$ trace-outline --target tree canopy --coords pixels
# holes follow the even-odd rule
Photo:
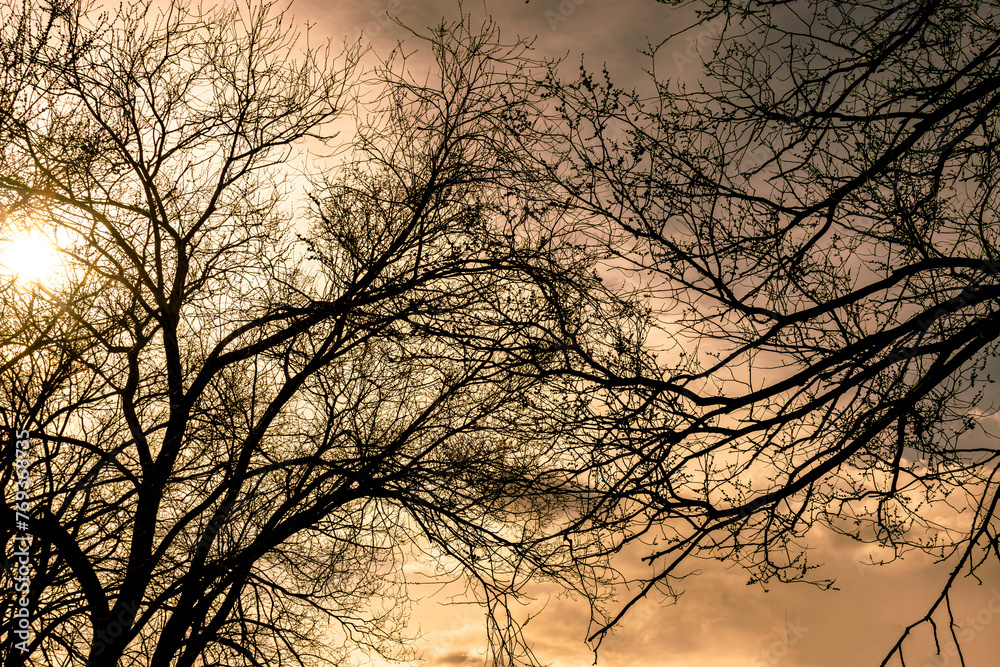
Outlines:
[[[607,72],[552,84],[566,129],[552,178],[579,215],[611,221],[593,237],[630,277],[631,293],[651,307],[646,331],[634,339],[633,365],[603,369],[623,386],[622,410],[608,416],[610,450],[634,459],[637,471],[615,492],[642,508],[650,538],[669,526],[667,541],[648,553],[658,572],[646,582],[669,592],[691,558],[726,559],[747,567],[751,583],[774,580],[833,584],[808,557],[811,531],[818,526],[888,548],[892,558],[918,548],[952,563],[952,575],[884,657],[905,664],[901,647],[913,629],[930,621],[939,650],[957,639],[948,595],[956,578],[999,556],[996,509],[1000,496],[997,442],[977,425],[992,409],[981,399],[995,365],[1000,330],[996,160],[1000,17],[991,5],[931,2],[721,2],[703,6],[693,33],[712,36],[711,48],[699,47],[704,77],[693,87],[661,75],[677,41],[666,40],[648,51],[654,92],[646,96],[615,86]]]
[[[592,603],[594,647],[648,594],[675,597],[697,559],[721,560],[747,568],[749,583],[806,582],[830,588],[836,575],[808,558],[811,537],[823,529],[887,547],[894,558],[916,548],[951,562],[951,576],[884,658],[899,665],[911,631],[929,622],[940,650],[958,640],[948,598],[955,579],[1000,556],[998,448],[978,425],[1000,335],[996,148],[1000,15],[974,2],[726,2],[702,6],[704,76],[694,90],[661,75],[677,35],[649,48],[649,87],[626,91],[607,71],[568,77],[562,63],[533,57],[529,40],[504,40],[496,24],[463,17],[411,35],[427,62],[402,47],[370,62],[357,44],[315,44],[272,2],[204,9],[184,2],[131,2],[108,14],[80,3],[3,4],[0,37],[0,238],[12,248],[26,238],[51,246],[58,265],[45,277],[7,271],[0,279],[0,419],[11,434],[30,432],[30,490],[20,497],[9,483],[4,539],[9,563],[17,502],[28,497],[31,638],[22,651],[8,634],[4,664],[196,666],[348,663],[357,651],[407,658],[408,564],[433,564],[440,580],[462,580],[485,611],[491,664],[533,663],[516,607],[530,581],[552,581]],[[651,573],[633,596],[616,603],[620,549],[644,544]],[[4,448],[3,480],[16,478],[15,449]],[[19,599],[2,598],[0,613],[11,619]]]
[[[358,649],[405,657],[406,561],[434,562],[441,577],[465,578],[486,610],[496,661],[514,660],[523,650],[516,619],[505,610],[527,581],[547,578],[581,590],[604,548],[594,529],[568,531],[591,501],[579,475],[589,456],[572,423],[583,408],[570,380],[557,372],[567,336],[599,336],[583,315],[602,292],[593,272],[594,253],[566,238],[542,238],[548,213],[536,200],[540,182],[520,141],[529,141],[540,64],[527,58],[524,43],[503,45],[493,24],[474,29],[466,17],[421,37],[435,58],[430,79],[414,78],[402,50],[360,73],[358,47],[309,46],[272,3],[201,10],[192,4],[129,4],[111,16],[73,5],[10,12],[4,32],[5,76],[0,187],[6,236],[40,229],[57,248],[61,264],[51,279],[30,284],[13,274],[2,284],[4,425],[32,433],[32,636],[25,654],[8,638],[5,662],[19,665],[29,653],[49,665],[338,664]],[[336,144],[332,120],[347,113],[358,119],[347,148]],[[358,87],[376,92],[360,101]]]

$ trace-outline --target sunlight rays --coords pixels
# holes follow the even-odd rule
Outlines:
[[[11,238],[0,241],[0,271],[21,281],[31,283],[43,283],[52,276],[59,264],[58,254],[55,246],[49,238],[37,231],[31,231],[18,234]]]

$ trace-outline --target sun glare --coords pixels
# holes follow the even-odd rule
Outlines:
[[[20,280],[31,282],[41,282],[51,274],[57,263],[57,257],[55,249],[50,240],[36,233],[12,239],[0,245],[0,264],[6,272],[16,275]]]

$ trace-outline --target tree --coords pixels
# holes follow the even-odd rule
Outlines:
[[[610,298],[594,275],[594,252],[555,224],[562,212],[539,203],[546,182],[524,147],[541,148],[546,136],[535,122],[544,64],[528,59],[524,42],[503,46],[492,23],[474,31],[467,17],[422,37],[436,58],[431,79],[414,78],[400,51],[358,81],[359,49],[306,45],[271,3],[207,10],[174,2],[125,4],[116,14],[97,14],[78,3],[4,8],[0,194],[6,240],[35,229],[54,243],[62,265],[50,278],[31,284],[12,274],[0,284],[3,426],[30,432],[31,621],[34,632],[22,653],[8,635],[4,664],[21,665],[30,656],[48,665],[260,665],[340,663],[357,647],[390,656],[402,655],[407,578],[399,564],[418,557],[475,586],[487,613],[494,661],[528,660],[511,605],[528,579],[546,579],[591,592],[607,550],[599,539],[615,519],[602,523],[582,475],[594,457],[576,419],[589,409],[562,369],[575,341],[603,335],[585,315]],[[347,157],[335,162],[332,121],[346,111],[360,120]],[[3,476],[11,482],[14,451],[5,447]],[[375,91],[366,102],[355,91]]]
[[[564,137],[559,158],[543,157],[561,199],[581,217],[610,222],[591,231],[618,271],[631,271],[628,292],[649,308],[646,327],[622,334],[619,362],[593,358],[574,370],[616,392],[621,407],[607,415],[608,445],[600,454],[628,471],[606,488],[645,525],[646,540],[660,539],[646,559],[657,568],[636,599],[658,586],[671,595],[686,563],[698,558],[726,559],[746,566],[752,582],[803,581],[830,586],[807,557],[810,530],[818,526],[889,548],[894,557],[916,548],[949,560],[954,568],[925,614],[914,620],[883,660],[904,662],[902,647],[915,628],[930,623],[940,652],[958,640],[948,598],[955,579],[998,557],[999,448],[977,425],[1000,337],[1000,229],[996,217],[1000,20],[994,8],[967,2],[727,2],[706,4],[692,33],[711,25],[711,45],[701,45],[705,76],[694,91],[660,75],[678,39],[668,39],[648,51],[654,90],[646,95],[616,87],[609,76],[583,71],[576,80],[549,79]],[[599,642],[621,614],[600,621],[591,638]],[[953,528],[931,518],[949,506],[955,509]],[[588,344],[575,346],[586,360]]]

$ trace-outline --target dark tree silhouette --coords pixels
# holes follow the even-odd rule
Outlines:
[[[756,583],[802,581],[832,585],[807,557],[810,532],[822,527],[902,553],[920,548],[954,565],[938,596],[884,657],[901,662],[910,631],[928,622],[941,650],[958,641],[948,595],[956,578],[999,556],[997,449],[976,425],[1000,331],[996,145],[1000,26],[995,10],[965,2],[852,3],[712,2],[696,31],[705,77],[693,93],[660,75],[677,38],[651,48],[651,94],[626,93],[605,74],[561,82],[556,63],[531,60],[525,41],[505,46],[492,23],[475,30],[468,18],[416,35],[433,57],[429,76],[400,49],[359,75],[360,49],[310,46],[271,3],[202,11],[186,4],[131,4],[105,15],[74,2],[0,7],[0,238],[44,232],[58,250],[61,267],[37,284],[7,272],[0,283],[0,417],[10,434],[30,430],[31,660],[50,665],[249,665],[339,663],[357,649],[405,656],[406,562],[433,562],[443,578],[465,579],[483,604],[495,663],[532,662],[511,605],[530,579],[555,581],[593,601],[595,644],[654,587],[670,596],[698,558],[737,561]],[[632,600],[606,612],[611,554],[633,540],[647,543],[654,572]],[[16,470],[14,448],[6,447],[2,474],[8,499],[3,538],[10,558]],[[3,661],[14,666],[28,659],[7,634]],[[347,144],[335,144],[337,123],[350,118],[358,125]],[[17,601],[3,597],[0,612],[9,620]]]
[[[577,379],[563,375],[575,341],[603,336],[592,312],[616,309],[594,274],[595,254],[559,222],[563,211],[541,205],[547,181],[524,147],[542,151],[546,135],[537,112],[545,64],[528,59],[524,42],[503,46],[493,25],[474,31],[466,18],[422,37],[435,59],[428,80],[398,52],[358,79],[359,49],[307,46],[270,3],[204,11],[179,3],[126,5],[116,13],[99,15],[75,3],[4,8],[0,181],[3,238],[35,228],[55,244],[62,265],[36,285],[8,274],[0,284],[3,426],[31,431],[31,663],[52,665],[262,665],[340,663],[355,649],[404,656],[407,579],[402,564],[416,558],[433,562],[444,578],[466,579],[485,609],[494,664],[528,659],[510,603],[533,578],[593,592],[614,516],[602,523],[584,474],[596,458],[578,425],[590,409],[576,391]],[[345,113],[359,120],[349,151],[334,162],[334,118]],[[4,664],[22,664],[26,656],[6,636]],[[12,447],[4,449],[4,483],[14,471]],[[0,613],[9,620],[12,600],[4,597]]]
[[[650,94],[616,88],[607,73],[549,82],[564,128],[561,154],[546,160],[561,198],[581,216],[611,222],[591,233],[628,281],[614,283],[648,305],[647,327],[622,333],[618,361],[595,358],[575,371],[614,390],[621,405],[605,418],[611,436],[601,455],[626,471],[609,487],[659,541],[646,558],[656,569],[638,598],[658,586],[668,593],[694,558],[726,559],[746,566],[753,582],[803,580],[829,587],[807,556],[810,530],[817,526],[887,547],[897,556],[914,547],[947,559],[954,567],[935,600],[889,651],[883,664],[903,662],[902,647],[913,629],[930,621],[942,651],[957,640],[948,597],[955,579],[998,557],[998,447],[976,424],[990,405],[979,402],[1000,341],[1000,226],[997,221],[1000,18],[995,7],[969,2],[725,1],[702,6],[699,25],[650,49]],[[674,81],[671,54],[700,30],[715,39],[697,38],[705,72],[697,86]],[[598,642],[620,616],[598,620],[592,639]]]

